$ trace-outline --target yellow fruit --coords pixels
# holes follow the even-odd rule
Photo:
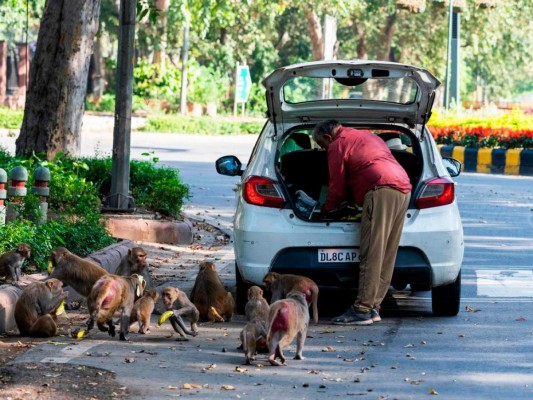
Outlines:
[[[173,311],[165,311],[160,317],[158,321],[158,325],[160,326],[161,325],[172,316],[174,315]]]
[[[49,260],[47,264],[47,271],[50,275],[51,274],[53,270],[53,266],[52,261]]]

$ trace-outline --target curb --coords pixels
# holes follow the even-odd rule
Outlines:
[[[8,284],[0,286],[0,335],[12,330],[18,329],[14,318],[14,313],[15,305],[22,292],[20,288]],[[114,273],[122,258],[130,248],[135,246],[135,243],[130,241],[121,241],[93,253],[87,257],[85,259],[101,266],[110,273]],[[28,275],[21,276],[21,286],[25,286],[33,282],[45,280],[48,275],[44,272]],[[83,297],[70,288],[66,286],[64,289],[69,291],[69,300]]]
[[[528,149],[474,148],[461,146],[445,145],[438,145],[441,156],[446,157],[452,157],[463,163],[463,172],[472,172],[494,174],[517,175],[533,176],[533,150]]]

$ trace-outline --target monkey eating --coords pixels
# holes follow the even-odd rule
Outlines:
[[[87,299],[90,316],[87,326],[87,331],[91,330],[94,326],[95,321],[100,331],[109,332],[110,336],[114,337],[116,333],[112,318],[116,312],[120,312],[120,340],[127,341],[130,318],[135,301],[142,295],[144,288],[144,280],[141,276],[136,274],[126,277],[108,274],[100,278],[94,285]]]
[[[31,256],[31,248],[28,244],[24,243],[20,243],[15,250],[8,251],[4,253],[0,256],[0,276],[7,276],[8,272],[11,274],[12,283],[18,286],[20,281],[21,275],[22,266],[25,260]]]
[[[142,275],[146,282],[146,288],[151,288],[153,287],[149,273],[148,269],[148,265],[146,261],[147,255],[146,251],[141,247],[134,247],[129,249],[127,254],[123,257],[115,273],[116,275],[127,276],[134,274]]]
[[[144,291],[142,296],[135,301],[130,318],[130,326],[138,321],[139,329],[138,333],[145,334],[149,332],[150,324],[150,318],[155,306],[155,303],[159,297],[159,294],[156,289],[150,289]]]
[[[274,272],[268,272],[263,279],[265,286],[272,294],[271,303],[284,298],[290,292],[296,290],[304,293],[308,304],[312,304],[313,314],[313,320],[315,324],[318,323],[318,297],[319,291],[318,287],[314,281],[307,277],[298,275],[286,274],[281,274]]]
[[[68,296],[68,292],[64,292],[62,288],[62,282],[54,278],[41,282],[33,282],[24,288],[20,297],[17,301],[15,307],[14,315],[17,326],[22,336],[37,337],[51,337],[57,335],[57,318],[58,310],[66,297]]]
[[[200,263],[198,274],[191,292],[191,300],[199,311],[201,319],[212,322],[217,321],[222,322],[231,320],[235,303],[231,294],[224,287],[216,270],[214,263],[207,261]]]
[[[308,305],[306,299],[305,294],[299,291],[292,291],[288,294],[286,299],[278,300],[270,305],[269,326],[267,337],[267,342],[269,350],[269,354],[268,359],[271,365],[276,366],[284,365],[286,360],[283,353],[283,348],[291,344],[294,338],[297,337],[297,344],[295,360],[303,360],[303,348],[306,337],[309,319]],[[275,360],[278,356],[282,362]]]
[[[48,271],[50,278],[55,278],[63,282],[64,285],[72,287],[76,292],[85,297],[88,297],[93,286],[100,277],[108,274],[105,269],[93,263],[83,259],[72,253],[65,248],[60,247],[52,250],[49,260]]]
[[[174,330],[174,331],[180,334],[183,340],[187,340],[185,335],[196,336],[198,333],[197,323],[201,315],[195,305],[190,301],[185,292],[182,291],[174,287],[165,287],[162,291],[162,299],[167,311],[173,313],[171,314],[163,313],[159,321],[160,326],[168,317]],[[190,321],[191,331],[186,328],[181,316]]]

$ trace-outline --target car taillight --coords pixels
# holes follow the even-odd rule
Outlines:
[[[416,201],[416,205],[419,209],[423,209],[441,206],[449,204],[453,202],[455,197],[455,186],[453,181],[448,178],[435,178],[425,183],[425,185]]]
[[[282,208],[285,206],[285,201],[279,191],[277,182],[268,178],[256,176],[251,176],[246,178],[243,184],[243,197],[246,202],[251,204],[265,207]]]

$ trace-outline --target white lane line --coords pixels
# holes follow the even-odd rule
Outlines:
[[[67,363],[74,358],[75,358],[86,352],[90,349],[101,344],[98,342],[85,342],[75,345],[70,345],[62,349],[60,353],[65,355],[64,356],[50,357],[43,358],[40,362],[45,363]]]
[[[476,269],[477,281],[477,295],[483,297],[533,297],[533,270],[498,270]]]

